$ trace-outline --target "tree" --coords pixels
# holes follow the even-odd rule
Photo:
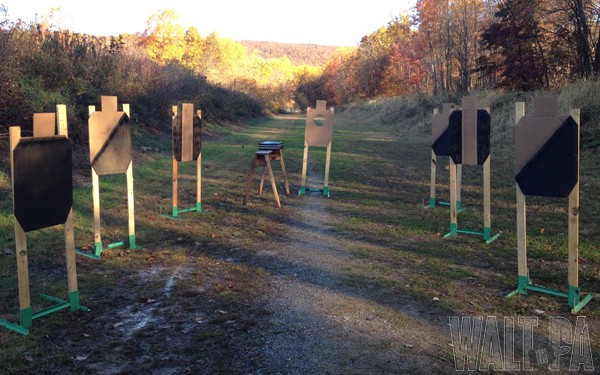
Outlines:
[[[545,41],[540,27],[541,5],[539,0],[505,0],[499,6],[498,10],[495,14],[497,21],[486,28],[482,35],[482,45],[486,49],[497,53],[498,60],[480,59],[482,71],[499,71],[501,86],[509,89],[528,90],[549,86],[548,67],[543,48]]]
[[[146,51],[150,57],[161,64],[164,64],[170,61],[176,61],[180,62],[184,53],[184,39],[185,35],[184,30],[178,23],[179,15],[172,9],[165,9],[156,12],[151,15],[147,22],[147,27],[144,33]]]

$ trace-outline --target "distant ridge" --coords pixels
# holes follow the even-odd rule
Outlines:
[[[334,46],[327,46],[312,44],[292,44],[275,42],[253,41],[240,41],[241,44],[245,46],[250,54],[255,53],[260,56],[266,58],[279,58],[287,56],[295,65],[301,65],[303,64],[315,66],[324,66],[338,47]]]

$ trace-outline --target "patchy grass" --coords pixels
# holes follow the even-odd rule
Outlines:
[[[0,329],[0,374],[126,372],[201,373],[245,373],[269,371],[260,352],[266,340],[259,328],[273,314],[265,305],[272,291],[273,269],[288,266],[284,261],[267,268],[259,257],[264,245],[274,241],[285,241],[287,226],[295,218],[303,148],[304,119],[285,115],[233,133],[214,127],[219,136],[203,144],[203,213],[182,213],[183,220],[172,220],[159,216],[171,209],[171,164],[169,134],[134,133],[135,148],[150,148],[134,155],[137,242],[144,250],[113,249],[99,261],[78,257],[79,288],[83,302],[92,312],[60,312],[35,321],[29,337]],[[448,372],[454,368],[447,325],[449,316],[533,316],[537,308],[545,311],[540,324],[545,326],[550,315],[570,316],[564,299],[534,293],[507,299],[503,296],[517,286],[517,268],[512,153],[508,147],[492,148],[492,229],[503,233],[495,243],[486,246],[480,239],[466,236],[446,240],[441,237],[450,229],[447,208],[423,209],[422,204],[428,193],[430,151],[425,126],[434,102],[423,106],[401,107],[407,117],[397,116],[390,103],[373,103],[336,112],[328,210],[335,219],[331,234],[345,243],[346,260],[339,267],[341,274],[336,285],[343,294],[360,296],[387,309],[372,316],[388,320],[395,329],[403,330],[411,321],[392,312],[401,311],[446,333],[435,351],[423,343],[414,343],[420,361]],[[566,201],[533,199],[528,200],[529,264],[532,279],[539,284],[566,291]],[[581,186],[580,284],[584,291],[600,291],[599,190],[600,156],[590,150],[582,151]],[[28,234],[32,298],[35,310],[43,306],[37,295],[42,292],[65,296],[66,288],[61,227]],[[256,193],[256,180],[247,206],[241,206],[248,171],[258,140],[284,140],[286,167],[293,192],[289,197],[281,194],[283,209],[276,209],[269,186],[261,198]],[[11,206],[8,170],[0,168],[0,314],[14,320],[18,312]],[[126,182],[123,176],[101,178],[102,234],[105,242],[123,241],[127,234]],[[76,247],[87,247],[93,242],[91,184],[82,170],[74,196]],[[481,171],[465,168],[463,204],[469,209],[459,216],[459,226],[481,230]],[[195,164],[181,163],[179,171],[179,207],[195,203]],[[600,313],[595,299],[585,309],[595,357],[599,353]],[[322,184],[325,154],[323,149],[313,149],[309,161],[309,186]],[[438,167],[439,195],[447,196],[447,177],[444,169]],[[372,351],[395,350],[398,343],[382,338]],[[274,168],[281,193],[283,184],[277,164]],[[393,372],[393,367],[376,371]]]

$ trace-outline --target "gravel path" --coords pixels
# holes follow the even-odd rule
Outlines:
[[[268,297],[267,307],[272,313],[269,320],[260,327],[265,343],[260,355],[268,365],[257,373],[270,374],[382,373],[413,373],[420,367],[420,349],[436,339],[424,336],[423,323],[400,312],[372,301],[368,296],[353,291],[342,283],[343,270],[354,261],[344,244],[353,240],[339,238],[331,231],[336,219],[326,209],[334,198],[328,199],[315,193],[294,201],[294,220],[286,237],[261,253],[272,275],[273,294]]]

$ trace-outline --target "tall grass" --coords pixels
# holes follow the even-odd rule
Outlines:
[[[600,80],[582,80],[570,84],[564,87],[558,92],[543,91],[519,92],[505,92],[498,90],[480,90],[470,94],[479,97],[479,108],[489,108],[492,120],[491,127],[491,142],[494,147],[505,148],[511,148],[514,143],[515,111],[515,102],[526,102],[526,114],[533,114],[533,101],[536,96],[553,94],[559,96],[559,114],[568,114],[571,108],[581,108],[581,143],[583,148],[595,147],[600,146]],[[460,106],[461,98],[436,97],[420,94],[414,94],[409,96],[395,97],[383,97],[361,102],[349,104],[341,108],[355,119],[375,122],[403,130],[407,130],[426,136],[431,130],[431,119],[433,108],[440,108],[443,102],[450,102]]]

